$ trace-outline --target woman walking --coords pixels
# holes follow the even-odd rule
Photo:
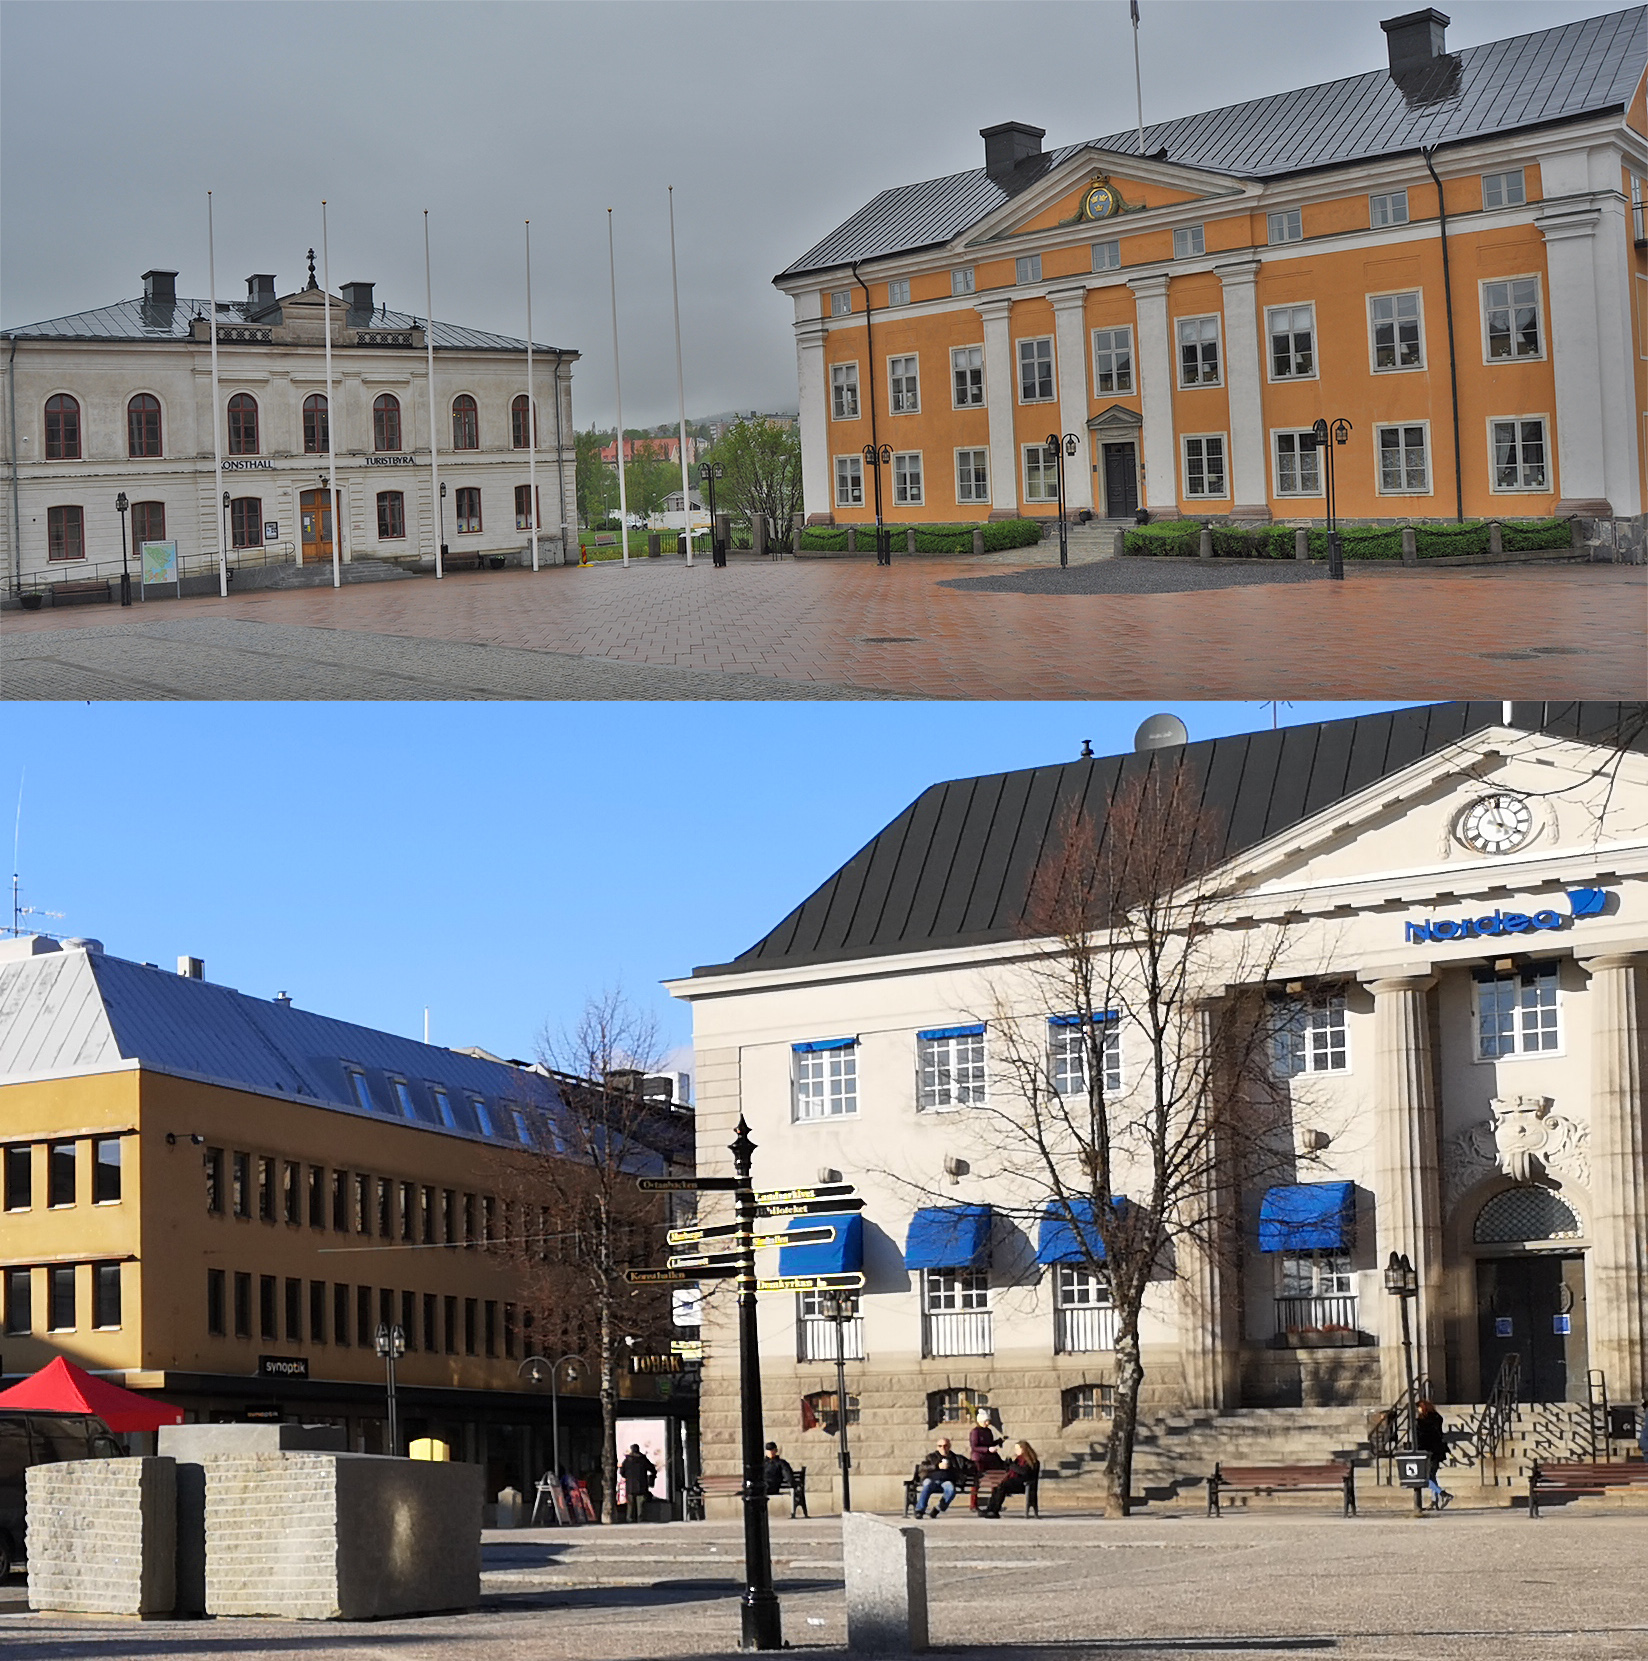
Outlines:
[[[1441,1511],[1451,1502],[1452,1494],[1443,1489],[1438,1478],[1439,1469],[1448,1456],[1448,1450],[1443,1419],[1433,1403],[1427,1399],[1419,1399],[1415,1409],[1414,1438],[1417,1448],[1429,1455],[1429,1475],[1428,1484],[1431,1495],[1431,1510]]]

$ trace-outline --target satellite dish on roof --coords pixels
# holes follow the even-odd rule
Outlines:
[[[1135,752],[1185,745],[1188,741],[1188,731],[1182,720],[1173,714],[1164,712],[1151,715],[1144,720],[1136,730],[1134,741]]]

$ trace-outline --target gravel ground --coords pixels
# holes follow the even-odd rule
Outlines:
[[[944,586],[960,590],[1041,595],[1076,594],[1160,594],[1194,592],[1255,585],[1329,580],[1325,566],[1284,561],[1230,562],[1151,557],[1102,560],[1063,568],[1058,566],[945,580]]]

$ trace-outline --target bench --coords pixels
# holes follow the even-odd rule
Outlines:
[[[53,606],[62,604],[111,602],[112,598],[111,579],[82,578],[51,583],[49,589]]]
[[[976,1507],[981,1513],[993,1497],[997,1488],[1006,1480],[1010,1473],[1006,1468],[982,1472],[977,1479],[976,1490]],[[1025,1517],[1036,1515],[1039,1519],[1039,1467],[1027,1474],[1025,1487],[1021,1491],[1025,1506]]]
[[[1529,1478],[1529,1516],[1538,1517],[1540,1495],[1561,1495],[1575,1497],[1623,1488],[1648,1489],[1648,1462],[1634,1460],[1617,1463],[1572,1461],[1533,1463]]]
[[[443,573],[460,567],[477,569],[483,568],[484,555],[480,550],[466,549],[444,551],[441,557],[441,564]]]
[[[923,1478],[919,1465],[914,1474],[904,1482],[904,1516],[913,1514]],[[955,1481],[955,1494],[958,1499],[977,1490],[979,1482],[978,1473],[974,1470]]]
[[[686,1521],[705,1521],[705,1501],[710,1498],[743,1498],[745,1490],[742,1476],[701,1475],[697,1481],[688,1485],[684,1491]],[[806,1495],[806,1467],[792,1467],[792,1480],[780,1486],[780,1493],[788,1492],[791,1496],[792,1518],[798,1515],[809,1518]]]
[[[1354,1467],[1347,1462],[1335,1461],[1317,1465],[1267,1466],[1225,1466],[1216,1463],[1214,1472],[1208,1479],[1208,1516],[1221,1516],[1221,1494],[1227,1490],[1268,1496],[1277,1493],[1335,1492],[1342,1496],[1344,1517],[1354,1516],[1357,1510],[1354,1482]]]

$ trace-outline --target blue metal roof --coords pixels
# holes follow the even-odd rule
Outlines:
[[[990,1261],[991,1205],[975,1205],[923,1208],[915,1212],[908,1229],[904,1258],[906,1267],[912,1269],[971,1269],[986,1267]]]
[[[1359,160],[1457,143],[1627,107],[1648,65],[1648,5],[1468,48],[1438,62],[1439,68],[1397,81],[1387,67],[1145,127],[1143,155],[1172,164],[1253,179],[1285,176]],[[1137,131],[1133,129],[1052,150],[995,179],[981,168],[883,191],[779,274],[780,279],[950,242],[1067,160],[1090,148],[1134,156],[1140,153]]]
[[[860,1272],[863,1266],[863,1221],[861,1213],[824,1214],[795,1217],[790,1220],[787,1232],[824,1226],[835,1228],[834,1241],[780,1246],[779,1276]]]
[[[1261,1252],[1293,1252],[1346,1249],[1354,1243],[1355,1221],[1354,1185],[1347,1180],[1271,1187],[1261,1201],[1258,1247]]]

